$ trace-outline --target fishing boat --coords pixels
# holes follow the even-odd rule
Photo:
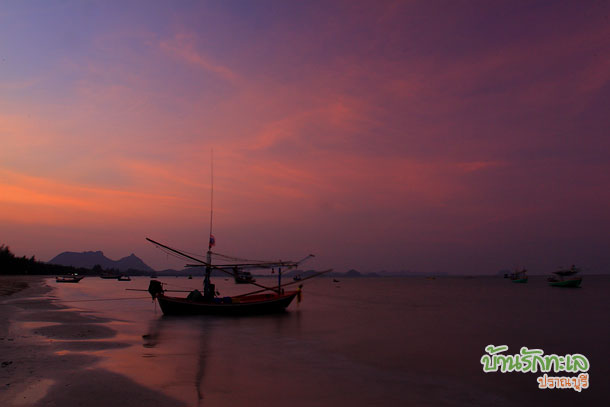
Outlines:
[[[158,302],[163,313],[167,315],[204,315],[208,314],[223,315],[245,315],[283,312],[296,297],[299,302],[301,298],[302,283],[296,290],[285,290],[286,286],[301,283],[297,281],[282,283],[282,270],[292,270],[308,259],[315,256],[310,254],[299,261],[289,261],[249,260],[212,252],[212,248],[217,243],[212,233],[213,207],[213,166],[212,168],[211,183],[210,232],[207,252],[205,257],[173,248],[149,238],[145,238],[160,249],[173,256],[189,262],[185,267],[205,267],[205,272],[203,284],[203,292],[196,290],[190,291],[186,297],[177,297],[166,293],[181,291],[166,289],[163,283],[154,279],[150,281],[148,291],[154,300]],[[221,296],[211,281],[212,271],[218,271],[232,276],[238,284],[250,284],[259,288],[255,291],[233,296]],[[267,286],[256,282],[249,270],[255,269],[277,269],[277,285]],[[333,270],[325,270],[311,275],[301,281],[327,273]]]
[[[197,290],[192,291],[184,298],[166,295],[162,284],[157,280],[151,280],[148,290],[152,297],[157,300],[163,313],[167,315],[219,315],[230,316],[263,314],[283,312],[297,296],[300,300],[301,292],[301,286],[296,290],[286,291],[281,288],[278,292],[262,293],[252,293],[229,297],[214,296],[206,299],[204,295]],[[213,290],[215,285],[211,284]]]
[[[100,274],[100,278],[105,279],[118,279],[120,276],[121,275],[114,272],[103,272]]]
[[[294,281],[301,281],[302,279],[301,275],[295,275],[293,278]]]
[[[131,281],[131,280],[130,276],[126,275],[121,275],[116,279],[119,281]]]
[[[234,269],[234,280],[236,284],[248,284],[256,281],[252,275],[251,272],[237,269]]]
[[[517,270],[513,273],[511,273],[509,277],[511,282],[516,283],[527,283],[528,279],[528,277],[526,274],[527,270],[525,269],[521,269],[523,270]]]
[[[579,288],[582,281],[582,277],[574,275],[580,272],[580,269],[575,267],[573,264],[570,269],[561,269],[552,273],[555,274],[547,279],[551,286],[560,287],[573,288]]]
[[[196,314],[233,315],[246,315],[281,312],[285,310],[296,297],[300,302],[302,285],[295,290],[285,290],[286,287],[331,271],[331,269],[315,273],[298,281],[283,283],[281,281],[282,268],[289,269],[294,268],[314,255],[310,255],[299,261],[287,261],[248,263],[213,265],[211,259],[214,254],[211,250],[211,244],[206,256],[206,261],[148,238],[146,239],[162,250],[195,262],[197,264],[187,264],[186,267],[198,267],[205,266],[206,270],[204,281],[203,292],[196,290],[190,291],[186,297],[177,297],[166,294],[170,292],[183,291],[165,289],[164,284],[157,280],[150,280],[148,291],[154,300],[157,300],[163,313],[167,315],[192,315]],[[278,284],[273,286],[266,286],[253,281],[247,282],[260,288],[255,291],[234,296],[221,296],[210,279],[211,271],[216,270],[233,275],[235,267],[245,267],[246,264],[252,268],[278,268]]]
[[[85,276],[79,276],[76,274],[71,274],[73,275],[61,276],[57,276],[56,278],[56,282],[59,283],[77,283],[81,281],[84,277]]]

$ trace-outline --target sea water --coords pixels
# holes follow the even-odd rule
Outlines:
[[[116,336],[106,340],[119,341],[129,346],[88,352],[99,357],[98,367],[120,374],[188,405],[223,406],[264,405],[268,406],[393,405],[433,406],[467,406],[610,405],[610,393],[606,382],[610,376],[608,346],[610,342],[610,276],[584,276],[582,289],[551,288],[544,277],[532,276],[527,284],[515,284],[506,279],[494,277],[398,278],[345,278],[338,282],[322,277],[304,282],[303,300],[300,304],[295,300],[283,314],[242,317],[197,316],[191,317],[165,317],[146,292],[128,291],[124,288],[147,288],[150,278],[134,277],[130,283],[87,277],[78,284],[56,284],[52,279],[46,282],[54,288],[53,295],[69,307],[110,319],[107,325],[116,331]],[[583,354],[590,363],[590,387],[579,392],[571,389],[538,389],[537,377],[542,374],[514,372],[484,372],[481,359],[488,344],[509,346],[508,354],[518,354],[521,347],[541,349],[547,354]],[[214,281],[222,296],[244,293],[257,287],[235,285],[232,280],[221,278]],[[159,277],[171,289],[201,289],[201,279]],[[272,286],[276,280],[259,277],[258,282]],[[553,376],[573,376],[577,374],[562,372]]]

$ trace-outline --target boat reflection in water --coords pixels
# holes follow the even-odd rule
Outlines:
[[[190,405],[193,401],[193,389],[197,399],[197,405],[201,405],[204,395],[202,389],[202,384],[205,374],[209,343],[213,330],[205,320],[200,318],[188,319],[163,316],[150,322],[147,332],[142,335],[142,347],[146,349],[141,356],[147,359],[158,358],[156,365],[162,364],[167,371],[177,372],[171,380],[174,391],[179,390],[180,398],[189,400]],[[188,338],[181,338],[176,336],[177,331]],[[144,367],[140,365],[139,370],[144,371]]]
[[[149,362],[153,361],[156,366],[162,365],[166,371],[174,375],[164,387],[171,383],[172,391],[168,393],[191,403],[196,396],[197,406],[204,405],[203,401],[219,401],[226,397],[227,386],[232,385],[226,379],[239,378],[240,382],[244,380],[243,374],[247,371],[252,372],[250,367],[261,362],[259,352],[252,352],[250,345],[257,343],[244,338],[244,333],[262,327],[268,333],[274,333],[280,337],[296,329],[300,321],[299,312],[289,312],[275,315],[262,315],[255,318],[228,318],[210,316],[206,318],[170,316],[165,315],[150,321],[145,333],[141,335],[142,340],[141,345],[144,351],[141,355],[144,359],[138,368],[141,373],[148,370]],[[227,363],[227,360],[239,360],[243,363]],[[261,381],[253,378],[249,381],[254,384]],[[176,390],[180,391],[179,397]]]

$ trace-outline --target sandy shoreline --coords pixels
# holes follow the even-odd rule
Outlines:
[[[59,303],[53,295],[53,289],[44,283],[47,276],[0,276],[0,406],[106,406],[111,405],[184,406],[182,402],[168,397],[162,393],[143,386],[122,375],[95,367],[100,357],[92,353],[97,350],[130,346],[111,339],[117,333],[105,324],[110,320],[87,313],[83,313]]]

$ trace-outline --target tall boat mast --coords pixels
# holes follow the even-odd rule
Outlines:
[[[213,155],[213,150],[212,148],[210,157],[211,157],[210,164],[211,162],[211,186],[210,203],[210,217],[209,240],[208,249],[206,257],[206,266],[204,282],[204,298],[209,299],[213,299],[215,291],[214,285],[211,284],[210,277],[212,268],[211,265],[211,258],[212,254],[211,249],[215,243],[214,238],[212,233],[213,221]]]
[[[211,156],[210,154],[211,159],[210,164],[211,162],[211,193],[210,197],[211,201],[210,206],[210,229],[209,227],[210,234],[210,238],[208,252],[208,256],[212,255],[211,254],[211,248],[213,245],[213,237],[212,233],[213,219],[213,195],[214,181],[213,158],[213,148],[211,151]],[[208,260],[208,264],[210,260],[210,258],[209,257]]]

